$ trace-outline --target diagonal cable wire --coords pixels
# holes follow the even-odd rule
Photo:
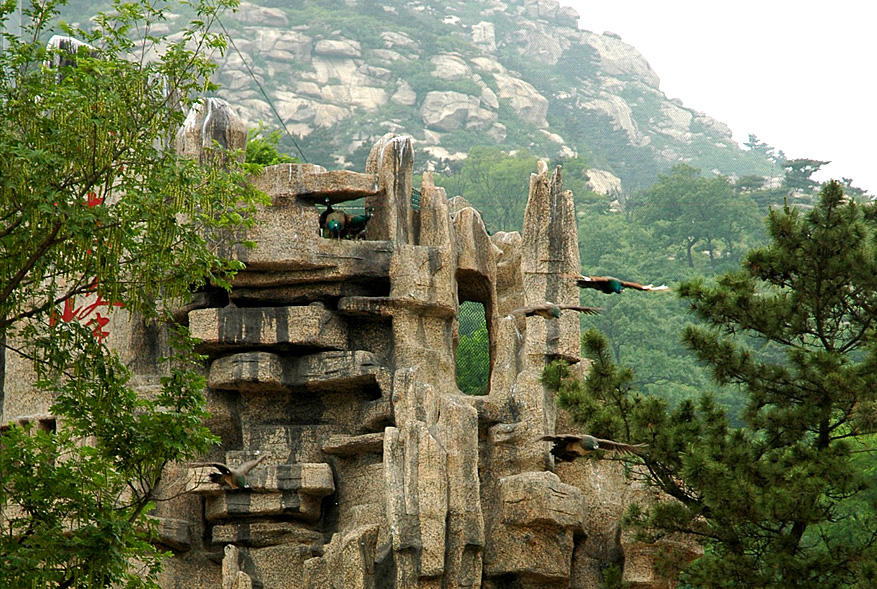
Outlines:
[[[270,108],[282,125],[286,133],[292,141],[296,149],[305,163],[309,163],[303,152],[281,116],[274,105],[273,101],[269,97],[261,84],[256,77],[254,72],[235,43],[222,21],[217,18],[219,24],[230,43],[241,59],[244,65],[259,89],[262,95],[268,103]]]

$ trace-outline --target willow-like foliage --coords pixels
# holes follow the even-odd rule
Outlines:
[[[172,143],[188,109],[203,92],[213,90],[211,53],[223,51],[225,40],[210,30],[217,17],[236,6],[236,0],[154,1],[115,2],[109,12],[81,20],[91,28],[70,28],[57,21],[64,0],[24,2],[22,36],[5,34],[0,55],[0,339],[6,358],[33,365],[38,395],[55,401],[50,409],[56,417],[54,432],[19,426],[5,427],[0,444],[0,587],[156,587],[162,552],[155,548],[150,508],[173,494],[175,481],[165,480],[167,464],[201,455],[215,442],[203,423],[206,413],[199,359],[184,326],[168,328],[168,355],[161,377],[147,398],[137,394],[124,361],[105,345],[113,313],[127,314],[155,332],[195,289],[204,285],[225,286],[241,263],[219,257],[217,245],[228,243],[236,227],[247,225],[259,197],[248,185],[234,158],[218,157],[205,165],[176,156]],[[88,43],[72,55],[45,49],[50,34],[66,34]],[[152,35],[153,27],[171,16],[190,19],[182,33],[168,40]],[[0,3],[0,21],[8,21],[18,7],[10,0]]]

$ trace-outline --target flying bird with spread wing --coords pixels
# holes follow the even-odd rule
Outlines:
[[[268,454],[262,454],[255,459],[245,462],[239,466],[233,468],[219,462],[196,463],[191,466],[210,466],[216,468],[219,472],[210,473],[211,482],[218,484],[224,484],[233,489],[248,489],[250,488],[246,477],[248,473],[261,463],[264,459],[268,457]]]
[[[654,286],[652,284],[644,285],[635,282],[622,280],[611,276],[578,276],[576,279],[577,285],[581,288],[589,288],[597,290],[606,294],[619,294],[626,288],[630,288],[645,291],[667,291],[671,289],[666,285]]]
[[[542,304],[517,308],[510,313],[512,315],[539,316],[548,319],[555,319],[560,317],[562,310],[571,310],[590,315],[595,315],[604,310],[603,308],[561,304],[560,305],[549,302]]]
[[[627,455],[640,455],[646,446],[641,444],[637,445],[626,444],[598,438],[585,434],[581,435],[566,434],[548,435],[542,437],[538,440],[552,442],[553,446],[550,451],[559,461],[572,461],[577,458],[589,455],[598,450],[612,451]]]

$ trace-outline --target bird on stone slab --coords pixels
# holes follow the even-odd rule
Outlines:
[[[347,235],[351,239],[360,236],[366,227],[373,214],[374,208],[373,206],[368,206],[362,215],[347,216],[345,224]]]
[[[612,451],[627,455],[640,455],[646,446],[641,444],[637,445],[626,444],[598,438],[585,434],[581,435],[566,434],[548,435],[542,437],[538,440],[552,442],[553,446],[550,451],[559,461],[572,461],[580,457],[589,455],[598,450]]]
[[[221,463],[216,462],[202,463],[196,463],[191,466],[210,466],[215,468],[220,472],[216,473],[210,473],[211,482],[218,484],[224,484],[233,489],[248,489],[250,488],[246,477],[248,473],[261,463],[264,459],[268,457],[268,454],[262,454],[255,459],[245,462],[239,466],[233,468]]]
[[[344,236],[346,232],[346,224],[348,215],[343,210],[334,209],[325,217],[325,228],[328,232],[330,237],[333,238],[338,239]]]
[[[319,223],[320,235],[324,237],[326,236],[327,226],[327,218],[334,210],[329,197],[326,197],[325,200],[326,209],[320,214],[319,219]]]
[[[590,315],[596,315],[605,309],[601,308],[573,305],[560,305],[549,302],[544,303],[544,304],[522,307],[516,309],[511,312],[511,315],[538,316],[548,319],[555,319],[560,317],[562,310],[571,310]]]
[[[606,294],[619,294],[626,288],[630,288],[643,291],[666,291],[671,289],[667,285],[653,286],[652,284],[644,285],[634,282],[622,280],[611,276],[580,276],[576,277],[577,285],[581,288],[589,288],[597,290]]]

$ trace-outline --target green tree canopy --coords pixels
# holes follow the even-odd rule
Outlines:
[[[475,146],[470,149],[459,173],[452,176],[435,176],[435,183],[446,188],[449,197],[460,195],[466,198],[474,207],[480,211],[487,227],[490,232],[520,230],[528,195],[530,174],[536,172],[536,157],[525,150],[519,151],[512,156],[493,146]]]
[[[203,168],[174,154],[171,142],[198,93],[212,89],[210,53],[224,48],[224,40],[210,32],[210,25],[234,0],[185,3],[115,2],[112,12],[95,16],[88,29],[62,30],[90,44],[72,54],[46,52],[45,45],[63,1],[33,2],[23,4],[23,36],[6,35],[0,59],[0,273],[0,339],[6,355],[15,354],[32,363],[41,393],[54,400],[55,432],[14,425],[2,432],[0,459],[0,587],[58,587],[155,586],[161,553],[154,547],[149,509],[167,493],[162,483],[167,463],[197,456],[212,446],[213,438],[204,426],[204,381],[185,328],[170,330],[171,349],[160,384],[148,398],[137,395],[121,358],[104,344],[110,311],[121,306],[149,326],[160,326],[193,289],[211,282],[222,286],[240,265],[216,256],[213,246],[252,211],[255,197],[232,159],[215,158]],[[166,20],[169,6],[193,19],[172,42],[151,35],[152,26]],[[16,2],[0,3],[0,21],[5,21],[16,8]]]
[[[592,435],[649,444],[644,457],[646,478],[673,499],[631,510],[626,521],[649,539],[680,531],[701,539],[708,550],[686,569],[687,581],[696,587],[873,587],[877,570],[877,505],[872,491],[874,469],[862,469],[860,456],[872,456],[873,433],[877,427],[877,331],[877,209],[846,201],[839,183],[824,186],[819,204],[806,215],[792,208],[772,211],[767,221],[771,244],[750,251],[739,269],[720,276],[713,287],[700,280],[685,282],[679,290],[702,323],[684,331],[686,346],[709,368],[716,383],[739,388],[746,396],[742,427],[735,428],[709,395],[681,403],[671,410],[659,397],[643,397],[631,391],[632,373],[615,365],[608,342],[597,331],[586,334],[585,347],[594,365],[584,384],[569,379],[565,367],[555,365],[544,374],[545,382],[558,391],[558,399]]]
[[[783,162],[783,166],[785,170],[785,184],[789,190],[798,190],[809,192],[819,185],[819,183],[811,179],[812,174],[818,171],[821,167],[831,162],[805,158],[800,158]]]
[[[262,124],[249,130],[245,158],[245,169],[250,173],[255,173],[268,166],[284,163],[299,163],[299,159],[282,152],[278,149],[282,136],[281,130],[277,129],[266,133]]]
[[[743,195],[736,194],[728,179],[722,176],[703,178],[698,170],[683,163],[673,167],[669,175],[661,175],[658,182],[646,191],[640,198],[642,204],[634,213],[640,222],[651,227],[654,235],[665,247],[682,248],[689,267],[694,269],[694,252],[698,248],[706,251],[711,267],[716,267],[718,256],[729,256],[733,258],[738,253],[743,242],[757,226],[759,217],[757,208],[751,199]]]

